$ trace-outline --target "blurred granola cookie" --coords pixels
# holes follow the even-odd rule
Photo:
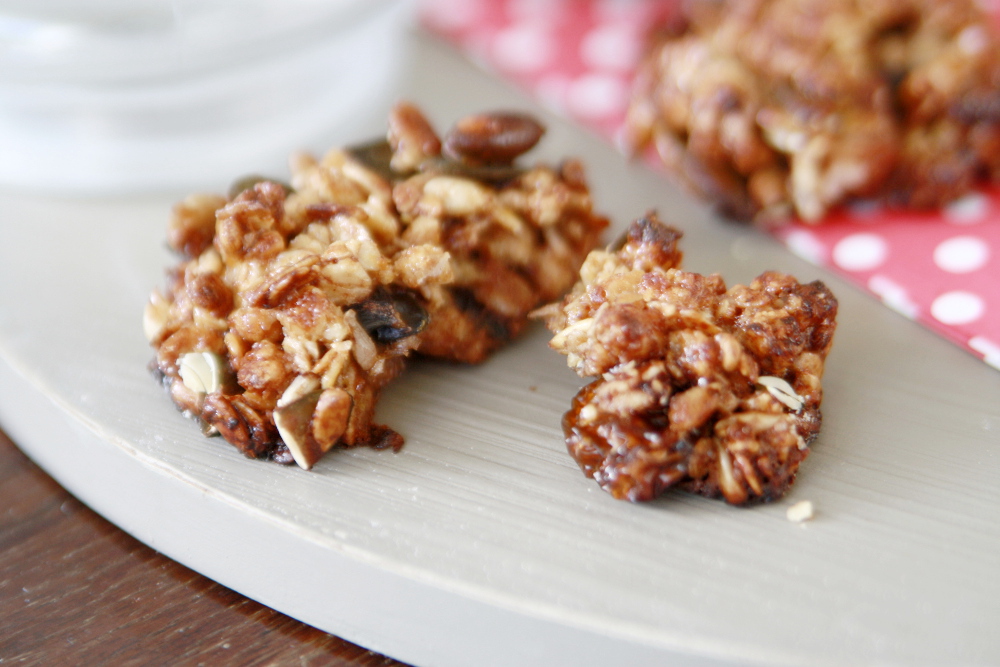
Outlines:
[[[747,286],[738,285],[727,290],[721,277],[680,271],[679,232],[650,214],[632,224],[619,250],[591,252],[580,271],[580,280],[564,300],[536,311],[554,334],[549,346],[567,356],[569,366],[582,376],[598,377],[578,393],[563,420],[568,449],[583,471],[617,499],[649,500],[674,487],[740,504],[777,499],[786,493],[820,428],[821,375],[835,329],[837,300],[820,281],[802,285],[789,275],[767,271]]]
[[[557,167],[517,165],[516,159],[535,145],[544,130],[531,118],[515,114],[485,114],[462,120],[442,141],[418,108],[403,102],[392,109],[387,140],[349,149],[329,151],[320,161],[306,154],[294,157],[290,184],[259,178],[237,181],[228,196],[194,195],[176,205],[168,230],[168,244],[184,258],[169,274],[166,290],[153,292],[143,318],[146,335],[157,351],[155,366],[176,404],[252,458],[267,457],[309,468],[332,446],[402,446],[401,436],[373,421],[378,392],[402,371],[406,356],[416,352],[460,362],[478,362],[522,330],[530,310],[568,290],[585,255],[595,246],[607,222],[594,213],[580,163],[570,160]]]
[[[1000,180],[1000,35],[975,0],[874,0],[868,3],[851,0],[696,0],[689,4],[684,22],[659,35],[638,71],[628,116],[629,143],[635,151],[652,145],[670,170],[733,217],[765,219],[795,215],[806,221],[819,221],[829,209],[854,198],[876,198],[898,206],[935,207],[957,197],[984,180]]]

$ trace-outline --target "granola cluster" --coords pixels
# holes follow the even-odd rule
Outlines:
[[[652,144],[667,167],[734,217],[767,219],[795,214],[805,221],[817,221],[832,207],[855,198],[879,198],[894,206],[935,207],[957,197],[984,179],[1000,180],[1000,36],[976,0],[871,0],[702,0],[690,3],[684,22],[659,38],[639,69],[628,117],[630,144],[637,150]]]
[[[229,196],[193,195],[175,206],[167,241],[184,258],[168,275],[166,290],[153,292],[143,318],[146,335],[156,350],[155,367],[179,408],[201,419],[209,435],[217,432],[251,458],[266,457],[308,468],[333,446],[402,446],[402,437],[373,421],[378,392],[403,370],[406,356],[416,352],[452,361],[476,363],[521,331],[531,310],[568,290],[586,254],[595,246],[608,221],[594,213],[580,162],[568,160],[558,167],[520,167],[515,160],[539,141],[544,129],[528,116],[507,113],[485,114],[463,119],[441,140],[419,109],[402,102],[391,113],[387,140],[351,149],[329,151],[320,161],[304,154],[293,159],[291,185],[260,178],[235,184]]]
[[[632,224],[619,250],[592,251],[581,268],[579,281],[565,299],[536,311],[554,334],[549,346],[567,356],[568,364],[581,376],[598,376],[578,393],[563,421],[569,451],[585,473],[616,498],[634,501],[649,500],[674,487],[739,504],[773,500],[785,494],[820,427],[821,375],[834,335],[837,300],[821,282],[802,284],[782,273],[766,272],[747,286],[738,285],[728,289],[719,275],[701,275],[680,270],[679,233],[651,213]]]

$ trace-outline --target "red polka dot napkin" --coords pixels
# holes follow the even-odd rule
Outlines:
[[[818,226],[793,222],[772,231],[794,253],[847,277],[896,311],[931,328],[1000,370],[1000,187],[991,187],[970,194],[938,212],[889,211],[875,206],[858,206],[832,214]],[[520,86],[543,105],[618,142],[627,105],[631,77],[641,55],[643,38],[650,26],[666,20],[677,10],[677,0],[421,0],[421,18],[427,28],[449,41],[480,66]],[[1000,0],[983,0],[986,5],[1000,17]]]

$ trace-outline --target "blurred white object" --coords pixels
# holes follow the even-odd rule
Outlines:
[[[404,32],[411,12],[408,1],[393,0],[0,0],[0,185],[51,192],[100,194],[179,189],[216,184],[252,171],[283,169],[288,153],[323,139],[348,141],[336,131],[367,116],[390,97],[403,57]]]

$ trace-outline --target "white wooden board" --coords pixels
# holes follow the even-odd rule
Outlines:
[[[644,167],[632,165],[599,139],[545,114],[550,127],[542,156],[580,155],[588,162],[598,205],[616,221],[610,237],[650,206],[685,230],[686,267],[739,283],[770,267],[826,281],[841,299],[840,323],[825,377],[824,428],[787,499],[747,510],[675,492],[642,506],[615,501],[580,473],[564,449],[559,420],[581,382],[551,350],[539,326],[481,368],[418,363],[384,396],[379,417],[407,437],[401,453],[363,449],[333,452],[311,472],[245,459],[220,439],[209,440],[179,414],[146,369],[152,355],[141,331],[141,308],[173,259],[164,248],[164,226],[174,195],[97,201],[0,194],[0,423],[26,452],[73,493],[134,536],[200,572],[285,613],[381,652],[418,665],[742,665],[991,665],[1000,659],[1000,373],[882,306],[836,277],[800,261],[760,232],[715,219],[705,208]],[[404,94],[424,107],[442,129],[462,114],[492,107],[534,108],[524,98],[463,62],[447,48],[418,35]],[[785,519],[787,506],[805,498],[815,503],[816,518],[800,526]],[[382,120],[373,117],[365,129],[379,134]]]

